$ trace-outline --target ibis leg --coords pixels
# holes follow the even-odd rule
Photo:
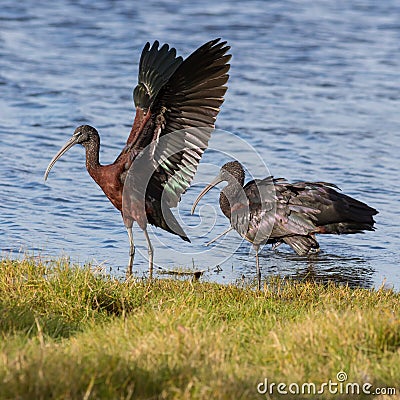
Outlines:
[[[135,252],[135,249],[133,236],[132,231],[132,227],[127,227],[127,231],[129,240],[129,249],[130,247],[129,254],[129,260],[126,275],[127,280],[132,274],[132,270]]]
[[[219,239],[220,238],[230,232],[230,231],[234,228],[230,227],[216,237],[210,241],[205,244],[205,246],[208,246]]]
[[[153,275],[153,248],[148,234],[147,229],[144,229],[144,232],[147,243],[148,248],[149,264],[149,279],[152,279]]]
[[[256,266],[257,274],[258,286],[258,290],[261,290],[261,273],[259,263],[259,246],[255,246],[256,256]]]

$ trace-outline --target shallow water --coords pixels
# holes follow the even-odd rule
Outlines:
[[[299,257],[283,246],[274,251],[266,247],[260,256],[263,274],[338,281],[365,287],[378,287],[383,283],[400,289],[399,218],[400,90],[400,25],[398,21],[400,6],[397,1],[313,2],[282,1],[216,2],[212,1],[176,2],[149,1],[136,3],[125,1],[26,1],[20,3],[4,0],[0,12],[0,246],[3,254],[26,252],[47,257],[70,255],[74,261],[89,261],[109,267],[117,275],[123,275],[127,258],[128,242],[120,215],[106,199],[85,171],[83,148],[74,148],[59,161],[50,174],[48,182],[43,183],[43,173],[49,161],[78,125],[86,123],[97,127],[102,137],[101,162],[111,163],[122,148],[133,120],[132,90],[136,82],[139,55],[145,42],[157,39],[172,45],[184,56],[209,39],[219,36],[230,43],[233,55],[228,94],[217,121],[218,129],[234,133],[236,137],[220,131],[215,132],[193,185],[183,197],[178,210],[193,244],[187,244],[158,229],[152,231],[156,262],[166,268],[189,266],[207,270],[204,279],[225,283],[254,277],[254,255],[249,244],[243,242],[233,233],[209,251],[202,245],[226,228],[227,222],[216,207],[219,192],[213,189],[201,203],[202,223],[197,215],[190,217],[190,208],[201,187],[208,181],[210,168],[215,172],[232,154],[241,158],[254,176],[265,177],[265,171],[258,168],[250,150],[245,150],[240,139],[256,150],[274,176],[283,176],[290,180],[316,180],[336,183],[346,192],[378,209],[377,230],[363,235],[319,237],[323,252],[312,261]],[[146,274],[145,244],[140,229],[134,231],[137,248],[135,274]]]

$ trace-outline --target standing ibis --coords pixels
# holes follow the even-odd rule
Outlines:
[[[121,213],[128,233],[130,248],[127,277],[131,276],[135,250],[131,225],[136,221],[144,233],[147,243],[149,258],[149,275],[152,276],[153,266],[153,248],[147,230],[148,223],[179,236],[186,241],[190,241],[169,208],[177,206],[181,196],[189,186],[194,176],[203,153],[207,146],[227,88],[230,55],[226,54],[230,47],[225,42],[215,39],[204,44],[184,60],[176,55],[176,50],[165,44],[161,48],[156,40],[152,46],[147,42],[142,52],[139,66],[138,83],[133,92],[136,114],[126,145],[113,164],[101,165],[99,161],[100,138],[96,129],[87,125],[78,126],[71,138],[59,151],[50,162],[45,172],[44,179],[46,180],[51,169],[59,158],[74,145],[80,144],[86,149],[86,169],[111,202]],[[142,182],[143,166],[150,173]],[[141,197],[134,193],[140,186],[142,190]]]
[[[259,246],[271,242],[275,247],[283,243],[290,245],[298,255],[310,255],[319,251],[319,245],[315,238],[315,234],[348,234],[374,230],[374,221],[373,217],[378,211],[351,197],[338,192],[335,185],[323,182],[303,182],[289,183],[284,178],[275,179],[271,176],[264,179],[255,179],[244,185],[245,173],[242,165],[237,160],[223,165],[217,177],[207,186],[201,192],[193,204],[191,212],[193,214],[199,201],[208,191],[219,183],[224,181],[228,183],[220,192],[219,202],[222,212],[230,221],[231,228],[224,232],[234,229],[245,239],[254,245],[256,253],[256,261],[258,284],[259,290],[261,286],[261,277],[258,258]]]

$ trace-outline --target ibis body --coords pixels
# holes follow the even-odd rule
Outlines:
[[[276,246],[285,243],[292,247],[295,252],[302,256],[310,255],[319,252],[320,248],[316,238],[316,234],[351,234],[374,230],[374,221],[373,217],[378,211],[364,203],[339,192],[337,186],[324,182],[302,182],[290,183],[282,178],[275,179],[271,176],[264,179],[256,179],[244,184],[245,174],[243,167],[239,162],[233,161],[223,165],[218,175],[199,195],[192,206],[192,214],[200,200],[210,189],[219,183],[225,181],[229,184],[220,191],[219,203],[222,212],[230,221],[231,229],[235,230],[245,239],[253,244],[256,251],[256,259],[258,283],[259,289],[261,279],[258,256],[259,246],[270,242]]]
[[[153,249],[147,230],[148,223],[161,228],[189,242],[189,239],[176,219],[170,209],[176,207],[182,195],[190,185],[203,153],[207,146],[227,88],[230,55],[226,54],[229,48],[225,43],[217,39],[205,43],[184,60],[176,55],[176,50],[165,44],[160,47],[157,41],[151,46],[148,42],[142,52],[139,66],[138,83],[134,90],[133,94],[136,111],[134,122],[125,146],[113,164],[101,165],[99,160],[100,138],[96,129],[88,125],[78,126],[71,139],[63,146],[50,162],[45,173],[45,180],[56,161],[74,145],[80,144],[86,149],[86,167],[89,174],[100,187],[110,201],[121,213],[129,237],[130,249],[127,276],[131,276],[135,249],[132,231],[133,222],[137,222],[144,233],[148,245],[150,277],[153,269]]]

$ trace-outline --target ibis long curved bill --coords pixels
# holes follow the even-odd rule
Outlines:
[[[194,202],[192,206],[191,213],[193,216],[196,207],[199,202],[204,195],[214,187],[223,181],[225,181],[224,180],[221,175],[222,174],[218,174],[212,181],[212,182],[203,189]]]
[[[71,139],[67,141],[53,158],[50,162],[45,172],[44,176],[44,180],[46,181],[50,171],[54,165],[58,160],[64,154],[72,147],[78,142],[78,137],[74,135]]]

